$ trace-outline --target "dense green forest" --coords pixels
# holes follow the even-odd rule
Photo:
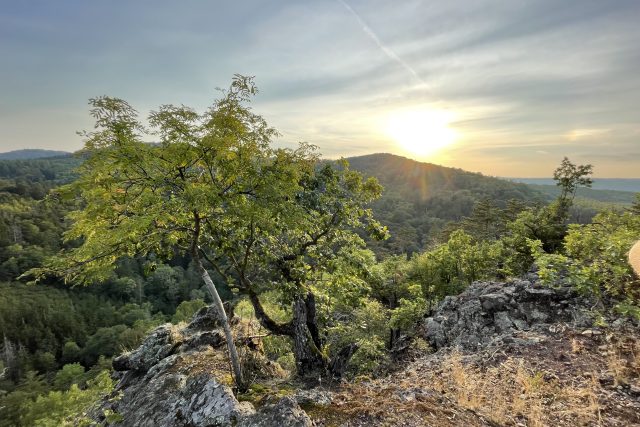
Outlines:
[[[83,156],[0,161],[0,373],[0,425],[55,425],[79,412],[113,385],[106,372],[114,355],[136,347],[151,328],[165,322],[184,322],[218,294],[228,305],[229,315],[256,318],[269,333],[264,342],[266,356],[298,374],[314,373],[347,348],[353,357],[340,373],[350,377],[384,371],[398,345],[415,336],[415,325],[440,299],[458,293],[475,280],[518,277],[537,264],[542,278],[550,283],[562,274],[578,289],[609,301],[618,314],[639,317],[637,281],[624,259],[629,247],[640,234],[640,196],[629,207],[577,202],[577,188],[590,186],[591,165],[575,165],[565,158],[556,171],[557,193],[553,199],[528,186],[386,154],[350,158],[348,163],[321,162],[307,145],[298,150],[270,149],[271,128],[245,107],[251,95],[251,81],[240,81],[202,117],[186,107],[165,106],[150,117],[164,139],[159,145],[144,144],[136,135],[137,119],[124,101],[106,97],[93,100],[100,129],[89,136]],[[315,353],[299,347],[295,321],[300,310],[305,310],[305,326]],[[242,137],[220,137],[229,126]],[[224,226],[199,222],[215,216]],[[104,256],[106,249],[118,248],[118,256]],[[215,285],[214,295],[206,285],[208,276]]]
[[[71,153],[63,151],[52,150],[36,149],[23,149],[21,150],[16,150],[8,152],[0,153],[0,160],[26,160],[43,158],[62,157],[69,156]]]

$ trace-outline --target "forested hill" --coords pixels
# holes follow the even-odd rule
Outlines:
[[[604,190],[635,193],[640,192],[640,178],[594,178],[592,188],[595,191],[600,190]],[[551,178],[504,178],[511,181],[538,186],[555,186],[555,181]]]
[[[13,151],[0,153],[0,159],[7,160],[15,160],[34,159],[56,157],[65,156],[69,156],[71,153],[63,151],[50,150],[36,149],[23,149]]]
[[[81,159],[70,155],[65,156],[31,159],[20,159],[14,160],[0,159],[0,197],[6,200],[7,193],[32,199],[42,199],[50,189],[72,181],[75,176],[75,169],[81,164]]]
[[[440,237],[448,223],[457,222],[470,215],[476,202],[480,200],[489,200],[498,207],[503,208],[511,201],[515,200],[530,205],[550,200],[550,195],[526,184],[512,182],[479,174],[417,161],[391,154],[374,154],[348,158],[352,169],[358,170],[366,176],[375,176],[384,187],[384,194],[373,206],[376,217],[391,230],[391,238],[383,242],[371,242],[372,247],[379,256],[392,253],[412,253],[426,248],[431,242]],[[43,198],[47,191],[61,184],[69,182],[73,179],[75,170],[82,160],[70,155],[45,158],[9,160],[0,160],[0,196],[4,193],[5,203],[8,194],[37,200]],[[581,212],[580,218],[590,218],[595,212],[595,208],[582,208],[590,212]]]
[[[391,230],[391,238],[383,242],[372,242],[377,254],[396,253],[412,253],[425,248],[444,228],[450,221],[458,221],[471,214],[474,205],[478,200],[489,199],[498,207],[505,207],[510,200],[515,200],[530,204],[546,201],[547,197],[529,186],[458,169],[420,162],[399,156],[381,153],[348,158],[351,168],[359,171],[366,176],[375,176],[384,187],[384,194],[373,206],[376,216]]]
[[[443,193],[462,191],[466,190],[475,193],[481,197],[490,197],[498,201],[506,201],[511,199],[526,200],[543,199],[541,193],[524,184],[511,182],[500,179],[466,171],[460,169],[441,166],[429,163],[420,162],[400,156],[386,153],[368,155],[348,158],[351,168],[359,171],[368,176],[375,176],[384,187],[386,192],[420,202],[424,202]]]

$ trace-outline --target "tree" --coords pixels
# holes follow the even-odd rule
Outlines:
[[[60,195],[79,196],[83,208],[71,213],[72,226],[65,236],[66,241],[80,241],[80,245],[49,260],[46,267],[32,271],[39,277],[51,273],[61,274],[69,281],[87,283],[109,277],[117,260],[126,257],[154,255],[158,259],[173,257],[179,251],[188,253],[213,300],[224,329],[236,383],[240,389],[245,387],[231,329],[219,293],[207,268],[213,269],[217,281],[250,298],[263,325],[273,332],[293,337],[300,372],[324,368],[327,363],[326,357],[319,355],[322,345],[317,323],[313,283],[331,268],[331,261],[344,253],[342,248],[364,244],[353,228],[363,228],[382,237],[386,231],[363,206],[380,195],[381,188],[374,179],[364,180],[344,163],[337,167],[327,163],[321,166],[312,146],[302,143],[298,149],[273,149],[269,143],[278,133],[246,105],[257,90],[250,77],[235,76],[231,85],[206,113],[200,114],[184,106],[164,105],[149,115],[151,133],[139,122],[136,111],[123,100],[105,97],[90,100],[97,130],[86,134],[85,160],[78,180],[62,189]],[[259,300],[260,293],[275,289],[283,293],[283,302],[292,304],[294,319],[290,325],[277,325],[264,311]],[[143,141],[152,134],[160,143],[148,144]]]
[[[386,237],[386,229],[373,219],[371,211],[364,206],[380,195],[381,188],[375,179],[364,180],[359,173],[349,170],[347,162],[342,162],[338,168],[328,162],[318,167],[304,167],[299,169],[295,185],[284,186],[280,183],[272,183],[269,195],[243,215],[234,216],[233,223],[209,233],[220,238],[220,245],[224,245],[229,264],[225,270],[217,270],[240,293],[248,297],[262,326],[274,334],[288,336],[293,340],[297,372],[302,375],[322,374],[331,367],[341,370],[336,364],[339,351],[331,358],[326,353],[325,340],[318,319],[317,292],[327,285],[328,276],[337,269],[337,260],[349,259],[355,249],[364,247],[364,242],[353,230],[360,228],[379,238]],[[291,321],[283,324],[273,320],[261,304],[260,295],[270,291],[279,292],[282,305],[290,305],[293,316]]]
[[[503,211],[494,204],[493,200],[487,198],[483,198],[474,205],[473,211],[471,216],[465,218],[462,223],[464,229],[470,234],[478,239],[485,240],[494,240],[499,238],[505,231],[505,224]]]
[[[242,104],[257,92],[250,78],[236,76],[229,89],[203,116],[188,108],[165,105],[150,114],[149,120],[155,136],[160,138],[160,144],[146,144],[143,139],[150,134],[138,119],[136,111],[124,100],[104,96],[90,100],[97,130],[85,133],[85,161],[80,168],[80,178],[62,189],[60,195],[79,196],[83,209],[71,212],[72,227],[64,234],[67,241],[82,241],[79,246],[63,252],[49,260],[45,268],[32,271],[39,277],[50,273],[61,274],[69,281],[88,283],[97,279],[107,279],[119,258],[153,254],[158,257],[171,257],[175,248],[188,251],[213,300],[223,326],[236,383],[241,388],[245,387],[231,329],[220,296],[202,260],[202,246],[212,239],[205,224],[224,221],[227,213],[234,214],[234,208],[253,194],[255,173],[269,162],[275,152],[268,147],[269,139],[277,133]]]
[[[575,165],[566,157],[564,157],[559,167],[554,172],[553,176],[557,186],[561,187],[561,193],[557,200],[557,215],[560,222],[565,222],[568,217],[570,208],[573,202],[577,190],[579,186],[591,187],[593,181],[590,176],[593,172],[593,167],[591,164],[581,165]]]

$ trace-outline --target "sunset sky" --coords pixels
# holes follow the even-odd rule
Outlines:
[[[598,0],[488,1],[272,0],[230,1],[0,1],[0,152],[30,147],[74,151],[83,145],[75,131],[92,128],[87,99],[104,94],[125,98],[144,115],[162,103],[184,104],[203,110],[218,96],[214,88],[227,86],[234,72],[254,76],[261,91],[253,107],[283,134],[276,144],[289,147],[302,140],[318,145],[326,158],[382,152],[392,152],[420,160],[501,176],[549,176],[565,155],[577,163],[592,163],[598,177],[640,177],[640,0]]]

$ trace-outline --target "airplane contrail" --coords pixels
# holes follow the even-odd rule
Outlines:
[[[389,58],[400,65],[414,77],[418,81],[423,85],[427,86],[427,84],[411,66],[396,54],[393,50],[386,46],[384,44],[371,28],[351,6],[344,0],[336,0],[340,3],[353,15],[361,26],[363,30],[385,54]]]

